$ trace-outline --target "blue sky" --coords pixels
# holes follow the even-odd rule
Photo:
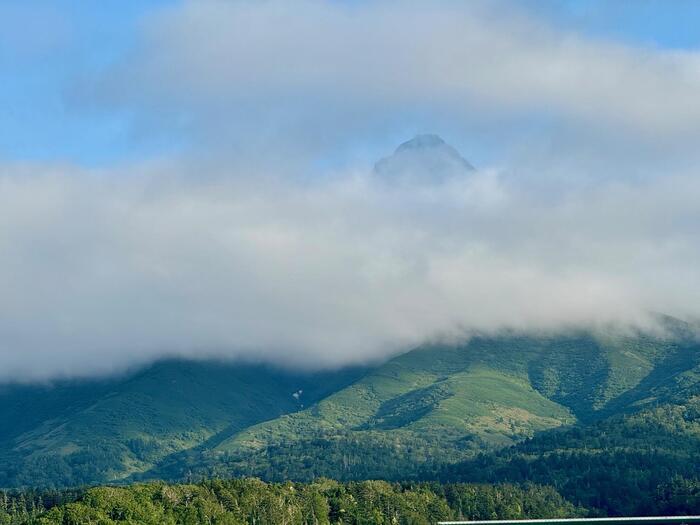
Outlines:
[[[560,21],[575,29],[588,34],[617,39],[634,44],[654,45],[666,48],[688,49],[698,47],[700,43],[700,32],[697,27],[700,20],[700,4],[693,0],[619,0],[615,1],[595,0],[570,0],[545,2],[533,2],[533,5],[550,3],[554,22]]]
[[[67,161],[84,165],[104,165],[173,153],[188,145],[189,136],[178,133],[134,131],[133,120],[139,118],[139,108],[117,108],[87,103],[74,93],[76,85],[125,58],[127,53],[137,45],[143,21],[165,5],[177,5],[175,1],[113,0],[98,2],[4,0],[0,5],[0,100],[3,108],[0,123],[0,158],[15,160]],[[552,26],[593,38],[613,39],[634,46],[654,46],[671,49],[691,49],[700,46],[700,3],[689,0],[626,1],[586,0],[543,1],[521,3],[530,14]],[[441,130],[467,149],[477,160],[494,161],[502,153],[496,145],[501,139],[500,134],[491,140],[492,126],[485,120],[466,130],[452,130],[447,122]],[[351,149],[373,155],[410,133],[423,131],[422,126],[438,126],[439,120],[417,116],[395,126],[386,138],[358,137],[333,145],[329,150]],[[524,132],[541,126],[536,118],[521,124]],[[373,141],[380,143],[375,149]]]
[[[133,46],[138,34],[139,21],[151,11],[169,2],[128,0],[110,0],[98,2],[3,0],[0,6],[0,98],[3,107],[0,122],[0,155],[6,159],[71,161],[83,164],[106,163],[124,158],[150,154],[157,145],[141,146],[130,138],[128,116],[106,111],[90,111],[71,100],[71,90],[79,78],[92,74],[118,60]]]

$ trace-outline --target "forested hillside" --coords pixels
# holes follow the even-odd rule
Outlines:
[[[552,485],[571,502],[606,514],[629,515],[642,515],[657,512],[656,501],[670,480],[674,480],[678,487],[693,487],[684,511],[700,512],[700,485],[696,482],[700,472],[700,397],[695,396],[681,404],[668,404],[629,415],[619,416],[590,425],[543,433],[516,446],[446,467],[437,477],[441,480],[490,482],[532,482]]]
[[[539,462],[555,455],[550,450],[562,435],[570,449],[594,449],[599,435],[657,436],[655,454],[662,450],[675,452],[659,462],[646,458],[639,471],[672,463],[670,468],[647,474],[639,489],[647,493],[673,473],[689,475],[689,467],[697,467],[697,436],[692,418],[680,428],[678,410],[691,414],[700,374],[700,347],[682,323],[674,322],[668,338],[625,332],[575,332],[546,335],[505,334],[498,337],[475,337],[462,344],[428,344],[377,366],[315,373],[287,372],[260,366],[212,362],[164,361],[137,372],[105,380],[61,382],[42,386],[5,386],[0,393],[5,423],[0,431],[0,487],[60,487],[160,479],[187,481],[214,477],[253,476],[270,481],[312,481],[320,477],[344,480],[382,479],[391,480],[476,479],[467,472],[478,462],[484,481],[531,480],[543,484],[552,483],[578,503],[610,511],[617,507],[568,487],[558,479],[535,475],[537,470],[522,478],[509,474],[499,465],[516,462],[521,452],[540,443]],[[617,454],[632,450],[640,462],[634,439],[597,448]],[[453,464],[466,466],[459,472],[448,467]]]
[[[148,476],[180,479],[191,473],[207,476],[252,475],[274,480],[311,480],[322,475],[339,479],[413,479],[435,476],[444,464],[462,461],[482,453],[505,448],[547,430],[574,425],[580,427],[616,414],[631,413],[648,406],[685,399],[699,380],[700,347],[691,339],[664,340],[641,336],[571,334],[557,337],[527,337],[477,338],[462,346],[426,346],[394,359],[344,389],[329,396],[307,409],[247,428],[214,447],[193,449],[166,458]]]
[[[208,442],[214,443],[255,423],[296,410],[352,382],[362,370],[352,369],[330,373],[292,373],[263,366],[174,360],[159,363],[138,372],[115,378],[86,381],[65,381],[47,385],[5,385],[0,391],[0,402],[4,410],[0,430],[0,487],[17,486],[59,487],[117,481],[133,473],[146,471],[159,459],[175,452]]]

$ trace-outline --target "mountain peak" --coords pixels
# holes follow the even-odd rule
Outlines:
[[[406,182],[422,184],[439,184],[447,180],[467,175],[474,170],[473,166],[463,158],[457,150],[448,144],[439,136],[435,134],[420,134],[399,145],[392,155],[382,159],[375,164],[375,173],[382,178],[395,183]]]
[[[438,135],[434,134],[420,134],[403,143],[397,148],[396,152],[411,150],[422,150],[439,147],[447,146],[446,142]]]

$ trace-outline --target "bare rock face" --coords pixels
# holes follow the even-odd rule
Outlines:
[[[469,162],[464,159],[456,149],[449,145],[439,135],[429,134],[422,134],[400,145],[392,155],[377,162],[374,169],[376,176],[389,183],[398,184],[415,184],[424,185],[439,184],[454,178],[469,176],[475,169]]]

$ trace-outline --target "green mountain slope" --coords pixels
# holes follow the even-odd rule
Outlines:
[[[656,512],[653,502],[661,486],[673,479],[692,479],[700,474],[700,396],[690,394],[690,398],[679,404],[666,404],[631,414],[617,416],[585,426],[544,433],[513,447],[447,467],[437,477],[447,480],[490,482],[545,482],[553,486],[570,501],[588,508],[596,508],[607,514],[642,515]],[[696,510],[700,509],[700,493],[696,493]]]
[[[3,429],[0,435],[0,486],[35,485],[70,485],[120,480],[131,474],[148,470],[158,460],[172,453],[201,444],[214,437],[233,434],[253,424],[302,408],[304,403],[314,401],[356,379],[359,370],[313,374],[284,372],[261,366],[234,365],[216,362],[166,361],[122,378],[85,382],[65,382],[52,386],[6,386],[0,394],[0,405],[7,408],[3,413]]]
[[[217,362],[166,361],[121,377],[91,381],[66,381],[47,386],[5,386],[0,389],[0,404],[3,408],[0,430],[0,486],[61,486],[158,478],[179,479],[212,475],[253,475],[272,480],[308,480],[323,476],[344,479],[403,479],[439,476],[448,464],[469,461],[483,453],[501,450],[557,428],[581,428],[617,415],[634,413],[660,404],[685,402],[700,382],[700,345],[677,325],[675,338],[662,339],[636,334],[574,332],[552,336],[527,336],[476,337],[461,345],[426,345],[375,367],[311,374],[286,372],[261,366],[224,364]]]
[[[192,471],[208,475],[256,475],[271,479],[311,479],[322,476],[350,479],[374,478],[403,479],[434,472],[444,464],[467,459],[478,453],[509,446],[548,429],[592,421],[682,397],[699,379],[700,347],[691,339],[660,340],[640,335],[598,334],[594,336],[580,333],[554,337],[524,337],[476,338],[461,346],[427,346],[398,357],[365,375],[361,380],[301,411],[254,425],[221,441],[216,447],[195,449],[165,460],[148,475],[175,478]]]

